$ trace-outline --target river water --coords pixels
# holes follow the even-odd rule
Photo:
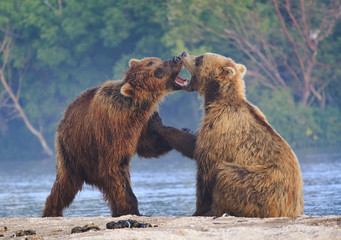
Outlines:
[[[138,199],[140,214],[154,216],[189,216],[195,212],[195,173],[196,169],[194,161],[184,158],[175,151],[160,159],[140,159],[136,157],[131,162],[131,177],[133,190]],[[41,216],[46,198],[49,194],[55,178],[55,161],[50,159],[19,162],[6,161],[0,158],[0,217],[37,217]],[[296,151],[301,167],[304,183],[305,215],[341,215],[341,149],[308,149],[306,150]],[[78,193],[74,201],[68,209],[64,210],[64,216],[69,217],[110,215],[110,209],[104,201],[100,192],[95,188],[85,185],[82,191]]]

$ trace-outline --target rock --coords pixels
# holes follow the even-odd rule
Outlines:
[[[24,236],[32,235],[36,235],[36,231],[34,230],[17,230],[16,232],[11,234],[10,237],[11,238],[19,237]]]
[[[101,229],[96,225],[92,223],[93,224],[89,224],[82,227],[75,227],[71,230],[71,234],[78,233],[86,232],[92,230],[93,230],[97,231]]]
[[[140,222],[138,221],[129,219],[127,220],[121,220],[117,222],[115,222],[113,221],[106,224],[107,229],[112,229],[129,228],[141,228],[154,227],[149,223]]]
[[[16,234],[17,238],[19,236],[36,235],[36,231],[34,230],[18,230],[17,232],[16,230]]]

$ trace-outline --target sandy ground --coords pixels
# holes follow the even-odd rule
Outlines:
[[[173,239],[177,240],[184,239],[240,239],[244,240],[251,239],[321,239],[341,239],[341,216],[308,216],[304,215],[297,218],[270,218],[266,219],[250,218],[239,218],[230,216],[217,218],[207,217],[141,217],[129,215],[118,218],[106,217],[100,216],[100,217],[52,218],[0,218],[0,240],[5,239],[114,239]],[[139,228],[110,229],[106,229],[106,223],[113,221],[125,220],[130,219],[157,225],[157,227]],[[71,234],[71,231],[74,227],[81,226],[93,223],[101,229],[97,231],[93,230],[82,233]],[[10,235],[19,230],[35,230],[36,235],[29,235],[22,237],[10,238]]]

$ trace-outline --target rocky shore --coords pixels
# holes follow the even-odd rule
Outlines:
[[[117,218],[98,216],[100,217],[50,218],[0,218],[0,240],[5,239],[113,239],[172,239],[176,240],[185,239],[208,239],[212,240],[217,239],[240,239],[244,240],[251,239],[329,239],[341,239],[341,216],[309,216],[305,215],[295,218],[270,218],[266,219],[252,218],[239,218],[230,216],[217,218],[207,217],[146,217],[129,215]],[[108,229],[107,226],[114,226],[113,229]]]

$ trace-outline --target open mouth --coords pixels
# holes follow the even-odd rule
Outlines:
[[[189,83],[190,81],[187,79],[185,79],[179,76],[177,76],[175,80],[175,83],[182,87],[186,87]]]

